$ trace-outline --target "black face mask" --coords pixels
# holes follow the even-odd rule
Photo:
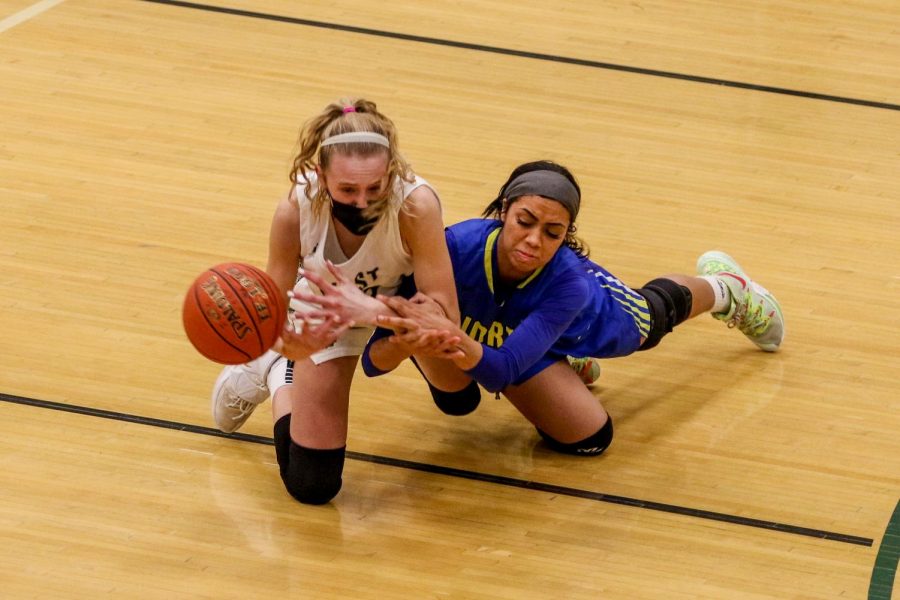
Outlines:
[[[369,232],[377,222],[377,217],[364,218],[362,209],[352,205],[336,202],[332,197],[331,206],[332,214],[334,218],[355,235],[363,235]]]

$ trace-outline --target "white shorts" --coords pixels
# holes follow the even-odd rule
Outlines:
[[[349,356],[357,356],[361,355],[374,329],[373,327],[359,327],[348,330],[330,346],[310,356],[310,360],[317,365],[338,358]],[[293,384],[293,369],[288,369],[289,359],[280,355],[271,368],[268,375],[267,380],[270,396],[274,396],[276,390],[283,386]]]
[[[346,356],[357,356],[361,355],[369,339],[374,331],[374,327],[355,327],[348,330],[342,335],[330,346],[322,350],[311,355],[310,359],[317,365],[327,361]]]
[[[357,356],[361,355],[374,328],[351,328],[333,344],[327,348],[310,356],[311,360],[317,365],[338,358],[349,356]],[[293,384],[293,369],[288,368],[289,359],[279,355],[268,372],[267,383],[271,398],[275,393],[281,386]]]

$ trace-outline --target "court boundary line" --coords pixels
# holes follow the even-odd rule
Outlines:
[[[389,457],[357,452],[347,450],[346,457],[354,460],[512,487],[656,511],[803,536],[861,546],[872,547],[874,540],[869,538],[711,511],[550,484]],[[267,445],[274,445],[272,438],[244,433],[225,433],[213,428],[102,409],[0,393],[0,401],[9,403],[54,410],[216,437]]]
[[[899,501],[888,523],[878,551],[871,575],[868,596],[868,600],[890,600],[891,598],[894,581],[900,559],[900,503]]]
[[[0,20],[0,33],[8,30],[44,12],[66,0],[41,0],[7,17]]]
[[[444,39],[313,20],[178,0],[138,0],[143,2],[205,11],[346,32],[476,51],[609,70],[754,91],[890,110],[900,111],[900,104],[896,104],[792,89],[688,74],[542,53]]]

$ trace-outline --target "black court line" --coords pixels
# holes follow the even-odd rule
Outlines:
[[[610,70],[755,91],[891,110],[900,111],[900,105],[888,103],[791,89],[673,72],[570,57],[539,53],[465,42],[367,28],[285,16],[176,0],[140,0],[146,2],[279,22],[387,38],[504,55]]]
[[[873,539],[852,535],[686,507],[543,483],[382,456],[351,451],[347,451],[347,458],[366,462],[499,485],[663,512],[804,536],[869,547],[873,546]],[[267,445],[273,445],[272,438],[240,433],[226,434],[214,428],[200,426],[94,408],[23,397],[0,393],[0,401],[133,423]]]

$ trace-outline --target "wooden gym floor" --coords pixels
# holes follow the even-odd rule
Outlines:
[[[900,333],[900,6],[890,1],[724,2],[652,0],[624,3],[403,0],[389,3],[264,0],[218,0],[209,4],[123,0],[0,0],[0,596],[7,598],[482,598],[744,599],[899,598],[896,571],[900,542],[900,385],[896,384]],[[455,420],[436,411],[414,369],[354,383],[344,489],[331,505],[307,508],[289,499],[278,478],[265,407],[235,437],[216,434],[209,417],[208,392],[219,368],[194,353],[180,330],[180,302],[190,280],[206,266],[235,259],[264,266],[269,219],[282,192],[298,127],[327,103],[346,94],[370,97],[398,123],[404,153],[442,195],[447,223],[477,215],[517,163],[552,158],[573,169],[585,189],[580,229],[596,260],[634,286],[666,272],[690,272],[699,253],[724,248],[779,297],[787,317],[784,352],[769,356],[709,317],[684,325],[653,352],[607,362],[595,392],[616,420],[616,440],[604,457],[582,460],[550,453],[509,405],[486,395],[475,414]]]

